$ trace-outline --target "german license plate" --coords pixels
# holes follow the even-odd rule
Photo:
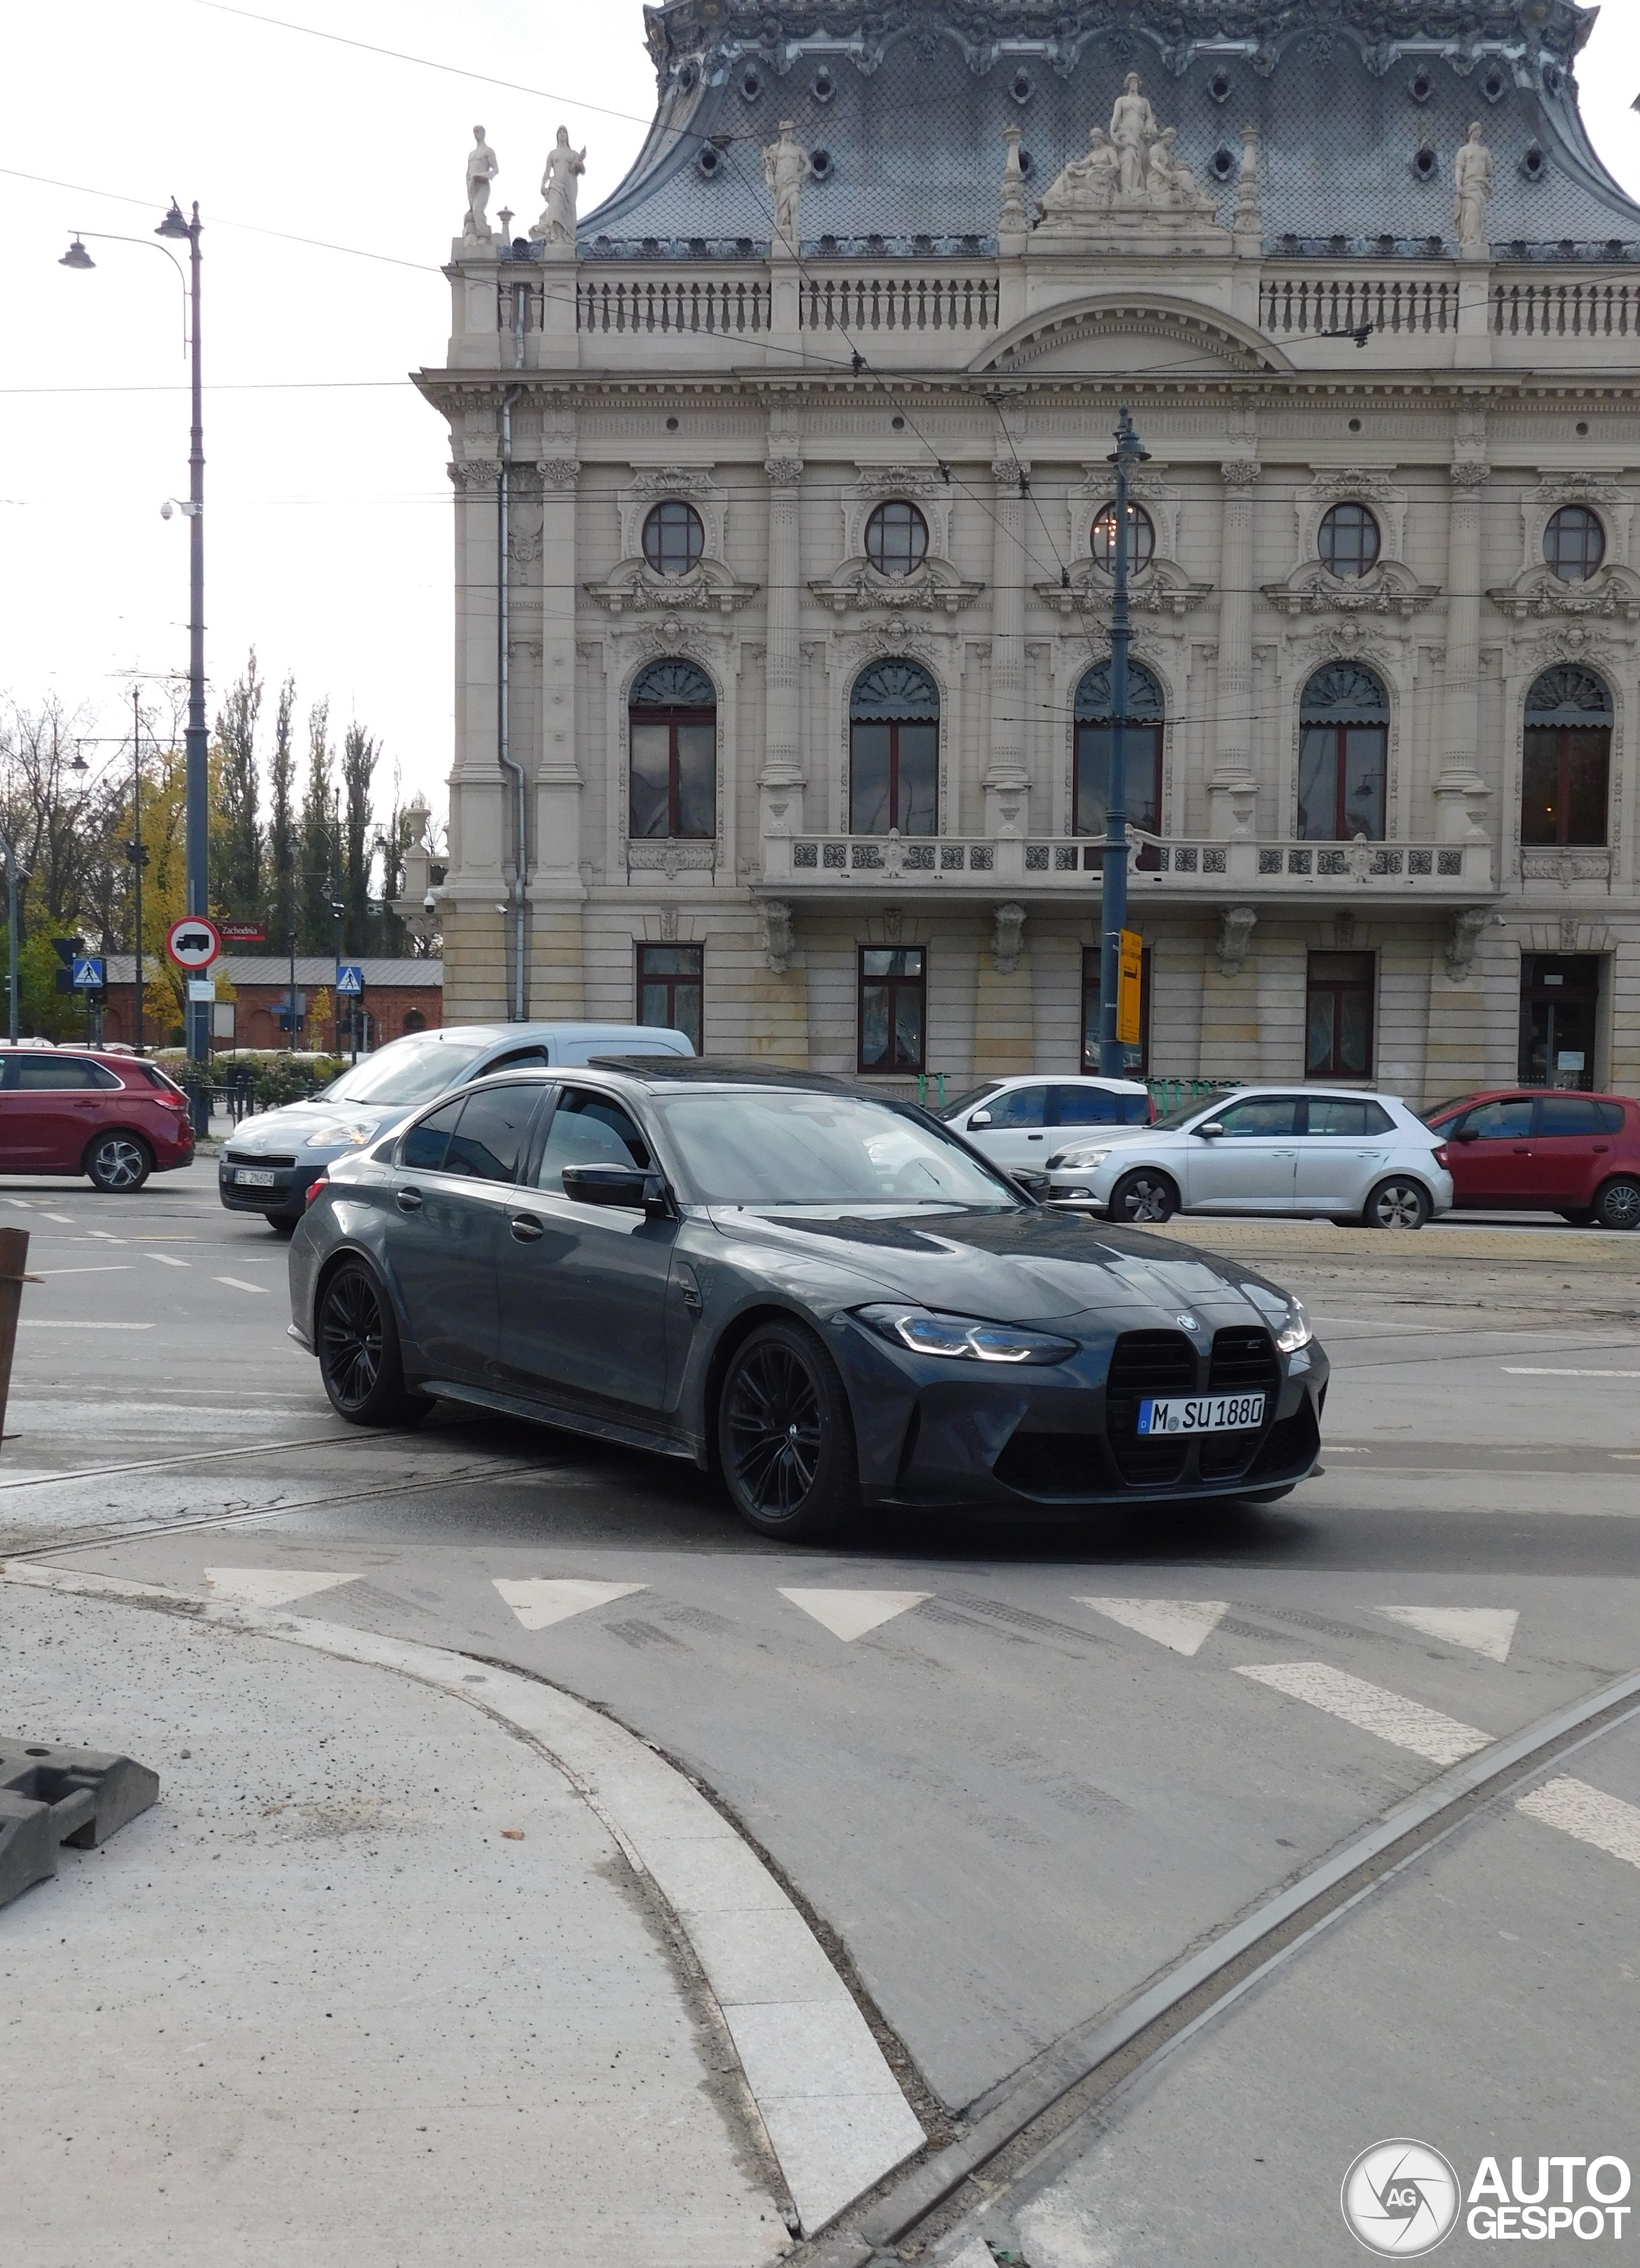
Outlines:
[[[1164,1433],[1196,1433],[1251,1430],[1263,1423],[1266,1397],[1262,1393],[1236,1395],[1141,1399],[1137,1432],[1142,1435]]]
[[[236,1185],[241,1187],[270,1188],[276,1186],[277,1177],[275,1171],[263,1169],[237,1169],[235,1175]]]

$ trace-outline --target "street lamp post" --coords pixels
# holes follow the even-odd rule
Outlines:
[[[187,218],[174,199],[153,234],[161,239],[188,244],[188,274],[183,280],[191,384],[188,519],[190,584],[188,698],[185,743],[186,912],[203,916],[209,909],[208,748],[204,696],[203,608],[203,475],[201,319],[201,223],[197,201]],[[209,1108],[210,1005],[189,998],[184,1012],[188,1056],[196,1074],[191,1083],[196,1133],[208,1132]],[[59,264],[82,271],[95,266],[82,240],[87,233],[98,239],[144,244],[151,241],[80,230]],[[175,260],[166,243],[154,247]]]
[[[1127,858],[1125,726],[1128,696],[1129,599],[1129,480],[1132,471],[1149,456],[1134,431],[1129,410],[1122,407],[1116,432],[1117,448],[1109,460],[1115,467],[1114,543],[1111,677],[1112,722],[1103,857],[1099,1067],[1102,1076],[1119,1079],[1126,1075],[1126,1047],[1118,1035],[1122,934],[1127,926]]]
[[[18,959],[18,871],[15,850],[8,836],[0,833],[0,858],[4,859],[7,879],[8,978],[7,983],[8,1029],[10,1043],[14,1046],[18,1043],[19,1026]]]

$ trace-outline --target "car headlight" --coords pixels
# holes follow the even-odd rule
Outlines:
[[[1078,1170],[1090,1169],[1103,1164],[1111,1153],[1110,1145],[1093,1147],[1073,1145],[1054,1153],[1047,1161],[1049,1170],[1055,1170],[1064,1167]]]
[[[1284,1354],[1293,1353],[1310,1343],[1314,1334],[1302,1300],[1293,1300],[1286,1322],[1274,1333],[1274,1343],[1278,1350]]]
[[[362,1122],[331,1122],[318,1128],[306,1138],[303,1146],[313,1148],[335,1148],[340,1146],[361,1146],[372,1139],[377,1130],[375,1123]]]
[[[1062,1361],[1077,1351],[1077,1343],[1030,1329],[905,1306],[876,1305],[855,1311],[861,1321],[882,1336],[917,1353],[1001,1364],[1052,1364]]]

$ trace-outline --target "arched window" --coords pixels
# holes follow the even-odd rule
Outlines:
[[[1131,573],[1137,575],[1149,564],[1155,552],[1155,530],[1149,514],[1141,505],[1129,503],[1128,511],[1128,567]],[[1098,566],[1114,575],[1116,565],[1116,507],[1113,500],[1105,504],[1093,522],[1090,539],[1093,556]]]
[[[1569,581],[1587,579],[1597,572],[1604,557],[1605,540],[1603,526],[1596,513],[1585,505],[1574,504],[1560,507],[1550,516],[1544,531],[1543,548],[1545,562],[1557,578]]]
[[[1586,668],[1565,664],[1544,673],[1532,685],[1525,702],[1521,833],[1523,845],[1605,845],[1607,840],[1608,777],[1614,711],[1611,692],[1601,679]]]
[[[406,1012],[403,1020],[403,1032],[407,1035],[421,1032],[426,1028],[426,1016],[420,1008],[412,1006]]]
[[[1363,577],[1375,565],[1380,552],[1380,534],[1375,517],[1364,504],[1348,501],[1331,507],[1321,519],[1318,539],[1320,559],[1330,572],[1344,579]]]
[[[937,790],[940,701],[937,687],[927,671],[908,660],[886,660],[863,673],[855,681],[850,703],[850,833],[933,836],[937,830]]]
[[[904,500],[894,500],[879,504],[868,517],[865,532],[866,554],[871,564],[884,575],[903,577],[912,572],[926,556],[927,549],[927,526],[921,512],[913,504]]]
[[[1384,839],[1389,704],[1384,686],[1373,673],[1347,662],[1319,669],[1307,682],[1301,701],[1297,831],[1301,838],[1348,842],[1359,835],[1374,841]]]
[[[1126,814],[1130,824],[1151,834],[1159,833],[1164,700],[1159,682],[1143,664],[1129,659],[1125,742]],[[1105,801],[1113,709],[1109,661],[1088,671],[1079,682],[1075,699],[1075,767],[1073,832],[1103,836],[1105,825]]]
[[[634,682],[629,698],[630,756],[630,832],[632,839],[711,839],[716,833],[715,793],[716,696],[710,680],[696,666],[678,659],[653,664]]]
[[[699,515],[691,504],[673,498],[655,505],[646,517],[642,539],[646,561],[655,572],[669,576],[683,576],[699,562],[704,546],[704,529]]]

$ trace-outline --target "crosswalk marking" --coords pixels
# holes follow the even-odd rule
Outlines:
[[[1626,1369],[1503,1366],[1505,1374],[1518,1375],[1615,1379],[1640,1379],[1640,1370]]]
[[[495,1588],[525,1630],[543,1630],[599,1606],[604,1605],[647,1588],[644,1584],[604,1581],[580,1579],[492,1579]]]
[[[1082,1597],[1078,1602],[1186,1656],[1194,1656],[1228,1609],[1228,1602],[1097,1597]]]
[[[207,1585],[217,1595],[246,1605],[267,1608],[284,1606],[325,1590],[362,1580],[358,1572],[340,1572],[276,1568],[209,1567],[203,1571]]]
[[[258,1293],[265,1291],[266,1287],[227,1276],[220,1276],[213,1278],[218,1282],[229,1287]]]
[[[780,1595],[816,1620],[843,1642],[852,1642],[920,1604],[933,1595],[923,1592],[877,1590],[780,1588]]]
[[[144,1256],[158,1263],[177,1268],[188,1269],[189,1263],[170,1255],[153,1252],[147,1252]]]
[[[1382,1604],[1374,1610],[1429,1636],[1461,1645],[1500,1663],[1507,1660],[1518,1618],[1518,1609],[1465,1609]]]
[[[1450,1765],[1490,1744],[1490,1735],[1323,1662],[1309,1661],[1267,1666],[1241,1666],[1236,1673],[1314,1705],[1393,1745],[1406,1749],[1441,1765]]]
[[[1573,1778],[1562,1776],[1547,1782],[1518,1800],[1517,1809],[1633,1865],[1640,1867],[1640,1808]]]

